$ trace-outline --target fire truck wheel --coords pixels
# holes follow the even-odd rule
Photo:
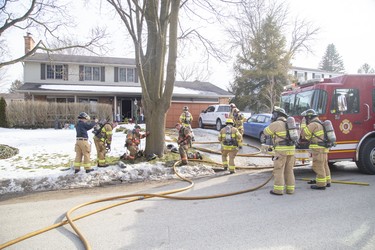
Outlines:
[[[356,163],[357,166],[362,173],[368,174],[375,175],[375,138],[368,138],[360,148],[359,157],[358,161]]]

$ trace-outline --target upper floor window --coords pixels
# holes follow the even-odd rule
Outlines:
[[[84,80],[91,81],[100,81],[100,67],[96,67],[86,66],[84,68]]]
[[[132,68],[119,68],[119,81],[122,82],[134,82],[134,69]]]
[[[84,65],[80,65],[79,68],[79,80],[82,81],[105,81],[105,67],[103,66],[94,66]]]
[[[115,67],[115,71],[114,73],[115,77],[114,81],[117,82],[137,82],[137,78],[136,69],[134,68],[119,67]]]
[[[58,64],[46,64],[42,63],[41,66],[41,79],[43,80],[48,79],[67,80],[68,80],[68,65]]]

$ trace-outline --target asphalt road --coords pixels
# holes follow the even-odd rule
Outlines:
[[[367,182],[370,186],[336,184],[324,191],[310,189],[308,184],[300,179],[304,177],[314,177],[310,167],[295,168],[295,174],[297,179],[295,195],[272,196],[268,193],[272,186],[272,181],[264,187],[253,192],[217,199],[183,201],[157,198],[146,199],[116,207],[77,221],[77,225],[90,243],[93,249],[341,249],[375,249],[375,180],[374,176],[360,174],[354,164],[348,163],[332,168],[332,180]],[[0,245],[28,233],[59,222],[64,219],[65,212],[77,205],[102,198],[135,193],[156,193],[187,186],[187,182],[170,181],[166,182],[143,183],[104,187],[85,190],[71,190],[46,192],[0,200]],[[240,170],[234,175],[220,174],[214,177],[197,179],[193,188],[178,194],[180,196],[202,196],[220,194],[247,189],[263,183],[270,175],[270,171],[257,171]],[[70,226],[66,225],[18,243],[6,249],[84,249],[83,245],[73,232]],[[105,202],[79,210],[73,215],[79,215],[109,204]]]

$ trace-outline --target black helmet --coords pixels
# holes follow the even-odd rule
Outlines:
[[[86,113],[85,112],[81,112],[77,118],[79,119],[83,119],[90,120],[90,116]]]
[[[279,117],[283,117],[287,118],[288,116],[284,109],[279,107],[275,106],[272,112],[272,120],[274,121]]]
[[[318,116],[317,112],[313,109],[309,109],[301,113],[301,117],[302,116],[310,118],[316,117]]]

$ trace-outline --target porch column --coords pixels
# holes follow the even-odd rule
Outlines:
[[[113,103],[114,117],[113,116],[114,121],[120,121],[116,118],[118,118],[117,115],[118,114],[117,107],[117,96],[114,96],[113,101],[114,99]]]

